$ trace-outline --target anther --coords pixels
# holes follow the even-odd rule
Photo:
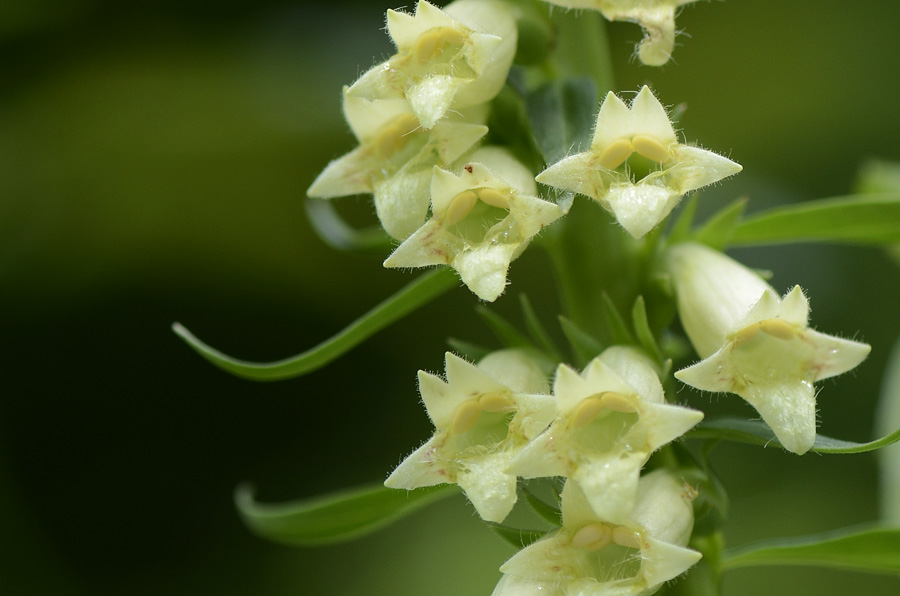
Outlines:
[[[635,135],[632,139],[631,143],[635,151],[641,155],[653,161],[659,162],[663,162],[669,159],[670,155],[666,147],[661,144],[657,139],[647,135]]]
[[[593,420],[603,407],[600,398],[596,396],[591,396],[582,400],[575,409],[572,416],[572,420],[571,424],[573,429],[580,429],[587,425]]]
[[[584,548],[592,551],[596,551],[601,549],[608,545],[612,540],[613,533],[609,526],[599,523],[591,523],[579,529],[574,535],[572,539],[572,545],[580,548]]]
[[[640,537],[638,533],[624,526],[619,526],[612,530],[612,541],[621,546],[629,548],[641,549]]]
[[[732,340],[735,345],[740,345],[750,341],[757,336],[760,328],[759,324],[754,324],[740,330],[734,334]]]
[[[451,428],[453,435],[460,435],[465,433],[472,429],[480,416],[482,410],[476,400],[467,400],[458,406],[452,422]]]
[[[604,168],[612,170],[620,166],[632,154],[633,150],[631,142],[626,139],[619,139],[608,146],[601,154],[597,161],[598,165]]]
[[[793,327],[787,322],[781,319],[773,318],[760,322],[760,329],[767,334],[782,340],[788,340],[793,338],[795,332]]]
[[[622,394],[614,392],[605,392],[600,397],[600,405],[603,407],[616,412],[625,413],[632,413],[636,412],[636,408],[632,400]]]
[[[451,199],[450,203],[446,211],[444,219],[447,225],[454,225],[466,217],[471,211],[477,202],[478,198],[475,192],[471,190],[467,190],[460,193]]]
[[[514,403],[510,398],[498,393],[484,393],[478,399],[478,405],[482,411],[493,413],[504,413],[514,411]]]
[[[491,206],[507,209],[509,208],[509,200],[507,196],[496,189],[490,188],[481,188],[477,193],[479,198],[485,203]]]
[[[407,114],[397,117],[390,123],[384,126],[378,134],[374,142],[375,149],[379,156],[384,157],[389,157],[404,147],[409,139],[409,134],[418,128],[419,124],[415,116],[411,114]]]
[[[413,56],[419,61],[426,62],[433,60],[442,53],[447,45],[452,45],[461,46],[465,40],[465,34],[457,29],[450,27],[436,27],[420,35],[412,51]]]

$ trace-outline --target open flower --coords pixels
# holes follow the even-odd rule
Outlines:
[[[399,51],[387,61],[374,67],[362,75],[349,91],[351,95],[371,99],[405,99],[423,127],[430,130],[452,107],[457,109],[489,101],[497,94],[505,81],[515,53],[517,36],[514,13],[509,4],[496,0],[457,0],[442,10],[425,1],[419,0],[414,15],[392,10],[387,11],[387,29]]]
[[[600,202],[633,237],[640,238],[664,219],[678,203],[683,195],[742,171],[740,165],[716,153],[679,143],[666,111],[646,85],[640,91],[629,107],[612,92],[607,95],[600,108],[590,150],[564,158],[537,176],[536,181],[561,189],[583,194]],[[655,169],[635,183],[627,161],[635,153],[649,161]]]
[[[384,267],[418,267],[447,264],[456,270],[465,284],[483,300],[493,301],[504,291],[509,264],[524,250],[531,239],[546,225],[561,217],[566,212],[558,205],[535,197],[537,190],[531,172],[504,150],[485,146],[474,152],[458,175],[435,166],[431,183],[432,218],[404,241],[384,263]]]
[[[655,66],[665,65],[671,57],[675,35],[675,12],[681,6],[697,0],[547,0],[548,2],[562,6],[574,8],[586,8],[598,10],[608,20],[623,20],[637,22],[644,31],[645,36],[638,46],[637,55],[644,64]]]
[[[423,129],[405,101],[389,100],[372,101],[350,96],[344,88],[344,113],[360,145],[349,153],[331,162],[307,190],[309,197],[325,199],[373,192],[376,211],[383,227],[394,238],[403,239],[419,228],[426,219],[430,202],[429,191],[432,169],[436,165],[447,167],[473,146],[489,130],[480,123],[485,117],[476,108],[465,114],[470,121],[446,118],[427,132]]]
[[[521,451],[512,463],[508,471],[524,478],[566,476],[583,490],[596,515],[608,521],[626,520],[634,505],[640,470],[655,450],[685,433],[703,418],[702,412],[665,403],[663,391],[656,373],[650,361],[635,349],[626,347],[611,347],[593,360],[580,375],[566,365],[559,365],[552,390],[557,400],[557,416],[548,429]]]
[[[663,583],[680,575],[700,560],[701,554],[685,547],[693,529],[692,492],[666,470],[659,469],[641,478],[632,515],[626,521],[612,521],[596,514],[577,485],[568,481],[562,493],[562,528],[521,550],[500,568],[504,575],[491,596],[644,596],[654,593]]]
[[[773,289],[750,270],[721,253],[699,244],[683,243],[669,248],[666,258],[666,267],[674,282],[682,324],[696,350],[703,360],[675,374],[678,379],[701,390],[736,393],[753,406],[772,429],[783,446],[794,453],[803,454],[813,446],[816,433],[816,396],[813,383],[851,370],[866,358],[871,349],[869,345],[824,334],[808,328],[809,304],[803,292],[797,285],[781,300]]]
[[[446,354],[446,381],[435,375],[419,371],[420,394],[436,430],[432,438],[406,458],[384,482],[387,487],[410,489],[444,483],[456,483],[462,488],[482,518],[488,521],[501,522],[516,503],[516,477],[505,470],[519,449],[548,425],[555,413],[554,399],[548,393],[547,381],[537,364],[522,351],[505,350],[489,355],[476,366],[450,353]]]

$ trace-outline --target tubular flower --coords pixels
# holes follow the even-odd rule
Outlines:
[[[499,148],[485,147],[474,152],[469,163],[462,168],[459,175],[435,166],[431,183],[432,218],[404,241],[384,263],[384,267],[418,267],[446,264],[454,268],[468,287],[483,300],[493,301],[504,291],[509,263],[520,255],[532,238],[546,225],[561,217],[565,212],[560,205],[536,198],[537,189],[530,172],[507,152]]]
[[[663,391],[655,371],[647,358],[631,347],[611,347],[591,362],[580,375],[566,365],[559,365],[552,390],[557,400],[557,416],[548,429],[521,451],[512,462],[509,471],[524,478],[566,476],[583,490],[595,514],[608,521],[619,521],[627,518],[634,504],[640,470],[655,450],[682,435],[702,419],[702,412],[665,403]]]
[[[448,167],[487,133],[487,126],[447,118],[426,132],[405,102],[393,100],[371,101],[350,96],[344,88],[344,113],[360,145],[349,153],[331,162],[307,190],[309,197],[325,199],[373,192],[376,210],[383,227],[393,238],[404,239],[426,221],[429,204],[429,188],[433,166],[438,165]],[[473,108],[470,120],[483,121],[483,115]]]
[[[370,69],[348,90],[351,95],[369,99],[405,99],[425,130],[431,128],[452,108],[457,109],[489,101],[497,94],[505,81],[515,53],[517,38],[514,13],[510,6],[498,0],[457,0],[442,10],[425,1],[419,0],[414,15],[391,10],[387,11],[387,29],[398,50],[389,60]]]
[[[612,92],[607,95],[600,108],[590,150],[564,158],[537,176],[536,181],[561,189],[583,194],[596,200],[616,217],[617,221],[635,238],[642,237],[665,218],[685,194],[737,173],[743,169],[740,165],[713,152],[679,143],[666,111],[646,85],[640,91],[629,107]],[[656,169],[636,182],[626,162],[635,153],[650,161]]]
[[[500,568],[504,575],[491,596],[570,596],[645,596],[653,593],[665,582],[677,577],[700,560],[701,554],[685,547],[693,530],[692,492],[667,471],[659,469],[641,478],[632,515],[625,521],[610,520],[596,514],[577,485],[568,481],[562,493],[562,528],[518,552]]]
[[[675,12],[681,6],[697,0],[546,0],[550,3],[573,8],[586,8],[598,10],[608,20],[624,20],[638,23],[643,29],[645,36],[637,48],[637,54],[642,63],[653,66],[662,66],[671,58],[675,35]]]
[[[737,393],[755,408],[785,448],[801,455],[813,446],[816,433],[816,397],[813,383],[851,370],[866,358],[871,349],[869,345],[820,333],[808,326],[809,307],[807,299],[798,285],[782,298],[753,272],[723,254],[699,244],[685,243],[671,247],[666,256],[666,267],[674,282],[681,321],[693,345],[703,360],[676,373],[676,377],[687,384],[702,390]]]
[[[445,483],[456,483],[463,489],[481,517],[487,521],[501,522],[516,503],[516,477],[505,470],[519,449],[548,425],[555,413],[554,399],[548,393],[547,380],[535,362],[521,351],[505,350],[488,355],[476,366],[450,353],[446,354],[446,381],[437,376],[419,371],[420,394],[436,430],[432,438],[405,459],[384,482],[387,487],[408,489]]]

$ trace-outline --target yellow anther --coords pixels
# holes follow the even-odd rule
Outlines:
[[[478,198],[475,192],[471,190],[467,190],[460,193],[452,198],[444,216],[444,220],[447,225],[454,225],[466,217],[471,211],[477,202]]]
[[[609,409],[616,412],[627,413],[632,413],[636,412],[636,408],[632,400],[622,394],[614,392],[605,392],[600,397],[600,405],[605,408]]]
[[[762,331],[767,334],[782,340],[788,340],[793,338],[795,333],[794,327],[789,323],[781,319],[774,318],[761,321],[759,325]]]
[[[571,424],[573,429],[579,429],[589,424],[596,416],[602,408],[601,399],[596,396],[591,396],[582,400],[575,409],[572,415],[572,420]]]
[[[514,411],[514,404],[513,400],[506,396],[496,393],[484,393],[478,399],[478,405],[482,411],[493,413],[504,413]]]
[[[624,526],[619,526],[612,530],[612,541],[621,546],[629,548],[641,549],[640,536],[637,532]]]
[[[754,324],[740,330],[734,334],[732,340],[735,345],[740,345],[753,339],[758,335],[760,324]]]
[[[632,145],[635,151],[641,155],[651,160],[658,162],[663,162],[669,159],[670,155],[666,147],[653,137],[645,135],[635,135],[632,139]]]
[[[509,208],[509,199],[507,195],[496,189],[490,188],[481,188],[477,193],[479,198],[485,203],[491,206],[507,209]]]
[[[626,139],[619,139],[604,149],[597,161],[598,166],[608,169],[614,169],[621,165],[631,155],[634,150],[630,141]]]
[[[610,527],[601,523],[591,523],[579,529],[574,535],[572,539],[572,545],[580,548],[584,548],[592,551],[596,551],[601,549],[608,545],[612,540],[613,533]]]
[[[481,413],[481,408],[476,400],[467,400],[458,406],[452,422],[451,430],[454,435],[460,435],[465,433],[472,429],[477,421]]]
[[[410,113],[399,116],[383,127],[379,132],[374,141],[374,146],[378,155],[382,157],[389,157],[404,147],[409,139],[409,135],[419,127],[419,123],[415,116]]]
[[[465,41],[466,34],[452,27],[437,27],[429,30],[419,36],[412,51],[412,55],[419,61],[426,62],[433,60],[444,52],[446,45],[461,47]]]

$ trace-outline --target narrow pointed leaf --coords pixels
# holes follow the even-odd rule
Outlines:
[[[696,241],[707,245],[718,250],[722,250],[726,247],[733,237],[739,221],[745,210],[747,199],[742,198],[733,202],[713,215],[695,232],[694,237]]]
[[[679,210],[677,218],[672,225],[668,237],[669,243],[673,244],[685,241],[689,238],[693,224],[698,204],[697,195],[693,194],[687,201],[683,207]]]
[[[373,532],[414,512],[429,504],[459,492],[457,485],[447,484],[407,491],[387,488],[380,483],[300,501],[277,504],[261,504],[254,500],[252,489],[247,486],[239,487],[235,494],[235,504],[244,522],[255,534],[274,541],[294,545],[317,545],[351,540]]]
[[[586,149],[589,145],[594,124],[597,101],[597,90],[592,80],[585,78],[578,78],[562,81],[554,81],[541,87],[526,98],[526,108],[532,124],[532,128],[537,144],[547,163],[553,163],[570,154]]]
[[[645,303],[643,296],[638,296],[632,310],[632,318],[636,336],[640,345],[657,363],[661,363],[663,359],[661,352],[653,334],[649,326]]]
[[[719,417],[705,420],[685,435],[689,438],[717,438],[726,440],[763,446],[773,445],[781,447],[780,443],[768,426],[761,421],[744,419],[733,417]],[[818,434],[813,447],[811,451],[828,454],[851,454],[872,451],[900,441],[900,429],[893,433],[871,442],[859,443],[836,439]]]
[[[604,291],[600,306],[606,323],[612,338],[612,344],[633,345],[637,343],[634,338],[625,321],[610,297]]]
[[[570,319],[560,315],[559,318],[560,324],[564,334],[572,347],[573,354],[577,361],[577,368],[581,368],[602,352],[604,348],[603,344],[593,336],[582,329]]]
[[[519,529],[491,522],[486,522],[489,527],[499,536],[518,549],[528,546],[543,537],[547,533],[542,531]]]
[[[827,241],[868,244],[900,243],[900,193],[886,193],[879,195],[855,195],[814,201],[772,209],[745,219],[738,225],[732,240],[732,245],[754,245],[814,241]]]
[[[767,565],[799,565],[846,569],[858,571],[884,573],[900,573],[900,528],[871,527],[851,528],[817,535],[770,541],[725,552],[722,566],[725,570],[743,567]]]
[[[272,381],[300,376],[326,365],[379,331],[439,296],[458,284],[458,280],[449,269],[439,269],[421,276],[375,307],[330,339],[294,357],[268,363],[249,362],[231,357],[205,344],[179,323],[173,323],[173,331],[202,356],[218,367],[239,377],[259,381]]]
[[[522,491],[528,503],[537,514],[545,520],[556,526],[561,526],[561,510],[552,506],[536,496],[526,488],[523,488]]]
[[[512,324],[498,314],[483,306],[479,306],[476,310],[477,312],[506,347],[514,348],[517,347],[532,347],[532,342]]]
[[[305,205],[309,220],[314,230],[323,241],[335,249],[347,251],[371,251],[386,253],[392,247],[392,241],[381,226],[375,226],[362,230],[356,229],[346,223],[336,211],[332,202],[327,200],[312,199],[307,201]]]
[[[520,298],[520,303],[523,313],[527,330],[534,341],[543,351],[559,360],[560,350],[553,340],[549,333],[540,321],[527,295],[521,293]]]

